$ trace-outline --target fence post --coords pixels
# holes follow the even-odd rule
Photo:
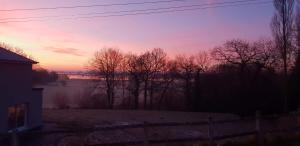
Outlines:
[[[209,146],[213,146],[214,144],[214,140],[213,125],[213,120],[211,116],[209,116],[208,121],[208,132]]]
[[[255,115],[256,122],[255,120],[256,128],[256,132],[257,146],[262,146],[263,144],[263,136],[261,128],[262,124],[261,126],[261,115],[260,111],[256,111],[256,117]]]
[[[19,146],[18,135],[17,134],[17,130],[14,130],[11,135],[11,146]]]
[[[144,129],[143,127],[144,131],[144,144],[145,146],[149,146],[149,137],[148,124],[147,122],[144,122]]]

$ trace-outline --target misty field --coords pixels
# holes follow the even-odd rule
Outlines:
[[[36,85],[35,87],[43,88],[43,108],[45,109],[49,109],[58,108],[57,106],[58,102],[63,102],[67,104],[68,108],[80,108],[78,107],[80,103],[81,102],[92,102],[95,100],[89,101],[83,99],[89,98],[90,94],[96,94],[97,101],[104,105],[97,106],[97,108],[105,108],[106,100],[104,83],[99,83],[99,81],[97,81],[89,79],[68,79],[70,80],[58,81],[49,83],[42,85]],[[121,87],[117,87],[115,91],[116,93],[115,101],[114,103],[116,106],[121,104],[123,102],[123,98],[122,97],[123,91]],[[128,91],[124,90],[125,97],[126,96],[128,96]],[[57,101],[56,97],[59,97],[61,101]]]
[[[76,98],[78,94],[82,93],[85,89],[90,88],[94,88],[92,87],[96,84],[90,80],[84,80],[74,79],[70,79],[72,80],[67,80],[63,82],[58,81],[56,82],[49,83],[45,85],[37,85],[37,87],[39,87],[44,88],[43,95],[43,108],[55,108],[54,98],[57,94],[61,94],[68,99],[65,100],[71,105],[69,106],[74,107],[75,105]]]

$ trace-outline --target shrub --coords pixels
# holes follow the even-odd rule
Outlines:
[[[64,93],[62,92],[56,92],[54,96],[53,97],[53,102],[56,108],[61,109],[68,109],[69,107],[69,102],[70,104],[68,96]]]
[[[80,92],[75,95],[74,101],[77,107],[77,108],[90,109],[103,109],[108,108],[107,101],[105,99],[105,95],[101,93],[95,93],[93,89],[94,88],[87,88],[82,91],[78,91]]]

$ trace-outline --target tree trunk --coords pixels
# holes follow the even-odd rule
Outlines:
[[[287,5],[286,7],[286,2],[284,2],[282,6],[282,15],[283,13],[282,19],[282,23],[283,23],[282,27],[283,31],[282,29],[283,35],[283,54],[282,54],[284,66],[284,88],[283,86],[284,90],[283,88],[284,96],[284,112],[288,112],[288,103],[287,86],[287,80],[288,76],[287,65],[287,38],[286,33],[287,29],[286,26],[287,28],[286,24],[287,26],[286,17],[286,10],[285,12]]]
[[[185,83],[186,81],[185,86],[185,91],[186,101],[187,109],[190,110],[191,108],[191,93],[190,92],[191,88],[190,83],[190,79],[188,79],[190,78],[186,79]]]
[[[147,109],[147,98],[148,94],[147,96],[148,88],[148,79],[145,79],[144,86],[144,109]]]
[[[170,85],[172,81],[168,82],[166,86],[164,88],[161,95],[159,100],[158,105],[159,111],[161,108],[162,102],[165,97],[165,95],[167,91],[168,90]]]
[[[137,78],[136,80],[135,78],[135,82],[134,97],[135,98],[134,101],[135,103],[134,108],[137,109],[138,109],[139,105],[139,93],[140,83]]]
[[[151,81],[150,90],[150,110],[152,110],[153,106],[153,92],[154,88],[153,90],[154,86],[153,87],[154,82],[153,84],[154,81]]]

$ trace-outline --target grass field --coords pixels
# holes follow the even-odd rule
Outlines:
[[[216,120],[227,120],[240,118],[237,116],[232,114],[210,113],[179,112],[167,111],[146,111],[138,110],[140,111],[128,110],[99,110],[67,109],[63,110],[49,109],[45,109],[43,113],[44,122],[44,126],[43,130],[47,131],[68,129],[85,128],[93,128],[98,127],[127,125],[147,122],[148,123],[180,122],[196,122],[207,121],[209,117],[213,117]],[[143,140],[144,138],[144,131],[140,128],[135,128],[131,129],[124,129],[108,131],[95,131],[82,136],[69,136],[70,139],[63,138],[62,143],[71,143],[77,140],[80,141],[84,140],[90,144],[109,143],[121,143],[130,141]],[[166,127],[149,128],[149,137],[157,139],[180,138],[203,136],[207,136],[207,126],[184,126],[170,127],[166,126]],[[61,139],[60,134],[55,134],[52,138],[47,136],[45,139]]]

